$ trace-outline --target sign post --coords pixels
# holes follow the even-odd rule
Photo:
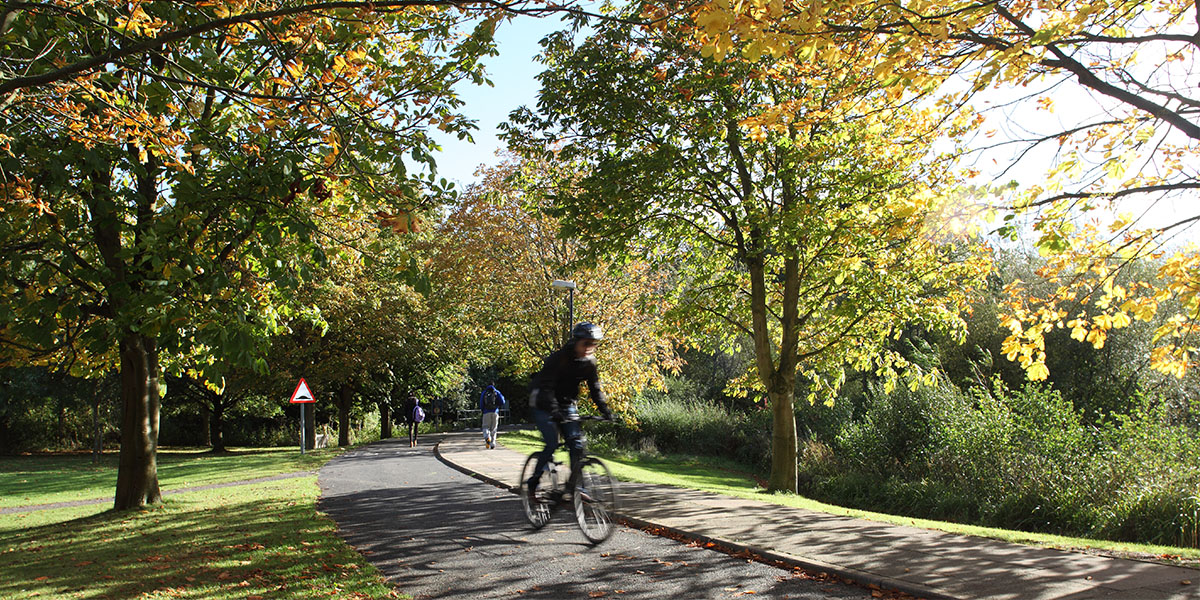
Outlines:
[[[306,404],[315,402],[315,398],[303,378],[301,378],[290,399],[290,403],[296,403],[300,404],[300,449],[302,455],[305,451],[305,406]]]

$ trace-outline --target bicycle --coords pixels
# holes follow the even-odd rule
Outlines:
[[[586,455],[586,437],[585,446],[580,461],[580,478],[570,496],[576,520],[585,537],[595,545],[610,537],[615,527],[614,521],[617,502],[617,491],[615,482],[607,465],[598,458]],[[550,520],[552,512],[558,504],[567,501],[566,479],[559,476],[563,462],[552,458],[542,475],[535,500],[531,502],[527,482],[536,466],[540,451],[530,455],[523,466],[517,490],[527,519],[536,530],[544,527]],[[579,421],[600,421],[600,417],[582,416]]]

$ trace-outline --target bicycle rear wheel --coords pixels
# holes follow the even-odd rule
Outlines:
[[[551,464],[542,475],[536,500],[531,500],[527,482],[534,472],[538,458],[538,453],[534,453],[527,458],[521,472],[518,488],[518,493],[526,518],[535,529],[543,528],[549,521],[552,507],[552,503],[547,500],[546,492],[556,490],[558,486],[556,469]]]
[[[580,480],[577,484],[573,496],[573,501],[576,518],[583,533],[588,540],[597,544],[607,539],[615,528],[615,512],[617,505],[617,496],[616,485],[606,464],[597,458],[588,457],[581,464]]]

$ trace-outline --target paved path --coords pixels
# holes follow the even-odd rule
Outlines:
[[[318,479],[322,492],[319,508],[337,522],[339,535],[364,555],[405,594],[421,599],[533,598],[548,600],[605,598],[625,600],[769,598],[799,600],[872,600],[871,589],[815,579],[800,573],[734,557],[629,528],[618,528],[610,539],[597,547],[587,543],[567,511],[557,511],[548,527],[534,531],[525,520],[516,497],[506,491],[471,478],[435,458],[432,445],[439,439],[462,439],[462,433],[445,436],[423,436],[417,449],[395,439],[365,445],[334,459],[321,469]]]
[[[811,569],[830,572],[862,583],[900,590],[920,597],[983,600],[1115,599],[1144,600],[1200,598],[1200,571],[1145,562],[1092,556],[833,515],[761,502],[663,486],[626,483],[621,485],[621,514],[633,522],[665,528]],[[487,451],[475,436],[448,436],[437,447],[441,459],[496,485],[511,488],[515,483],[525,456],[500,447]]]

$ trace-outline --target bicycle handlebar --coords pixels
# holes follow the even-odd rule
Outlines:
[[[591,415],[577,415],[573,418],[568,418],[564,417],[560,422],[566,423],[567,422],[600,421],[608,421],[604,417]]]

